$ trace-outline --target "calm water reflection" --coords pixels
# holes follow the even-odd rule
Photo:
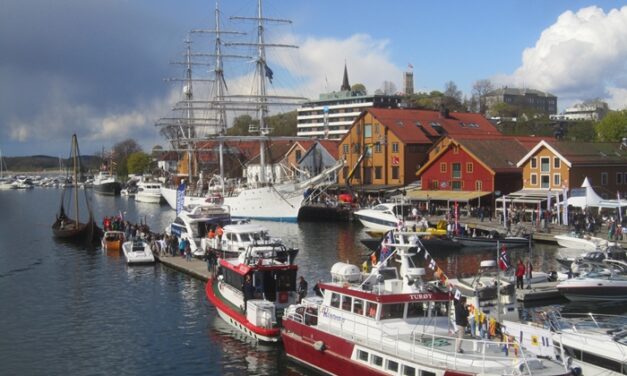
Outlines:
[[[119,254],[104,254],[99,248],[89,249],[53,240],[50,228],[59,204],[60,190],[36,189],[29,191],[0,191],[0,285],[0,374],[48,375],[53,374],[118,374],[122,375],[221,374],[297,375],[310,372],[287,361],[279,346],[257,344],[236,333],[218,318],[216,311],[205,299],[203,283],[162,266],[128,267]],[[301,249],[298,259],[300,270],[313,287],[316,279],[328,279],[330,267],[338,261],[360,264],[369,253],[359,240],[368,236],[358,223],[282,223],[264,222],[271,232]],[[132,222],[146,222],[153,230],[162,229],[174,218],[174,212],[167,207],[136,203],[133,199],[91,196],[96,218],[122,213]],[[449,254],[432,253],[441,268],[450,276],[475,272],[481,260],[493,257],[494,250]],[[532,254],[536,270],[554,270],[555,246],[537,246]],[[624,314],[624,306],[573,306],[568,303],[564,309],[605,311]],[[527,257],[527,249],[512,251],[511,258]]]

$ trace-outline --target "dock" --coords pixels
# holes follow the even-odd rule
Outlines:
[[[191,276],[191,277],[207,282],[212,276],[212,272],[208,271],[207,262],[193,257],[189,262],[184,257],[176,256],[162,255],[157,257],[158,261],[171,268],[182,272]]]
[[[517,289],[516,292],[517,301],[522,302],[530,302],[542,300],[558,299],[562,297],[556,287],[559,282],[542,282],[538,283],[531,284],[531,288]]]

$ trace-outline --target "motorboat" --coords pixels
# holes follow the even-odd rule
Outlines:
[[[505,333],[522,339],[524,345],[536,355],[556,360],[560,358],[565,359],[575,367],[581,369],[579,374],[588,375],[623,375],[627,370],[627,318],[623,316],[600,315],[591,313],[581,314],[566,314],[553,310],[547,312],[542,311],[533,316],[540,317],[531,322],[505,322]]]
[[[273,252],[269,248],[261,251],[249,247],[246,251],[241,253],[235,258],[219,258],[218,263],[218,277],[210,278],[206,285],[206,297],[216,308],[221,318],[237,330],[256,340],[264,342],[278,342],[280,338],[280,330],[281,322],[285,308],[298,301],[298,295],[296,291],[297,281],[297,267],[292,260],[281,260],[280,254]]]
[[[94,179],[93,186],[94,192],[104,195],[116,196],[120,195],[122,185],[115,174],[107,170],[101,170],[98,174]]]
[[[423,232],[413,231],[401,232],[395,231],[392,233],[396,236],[401,236],[410,237],[415,236],[419,237],[422,246],[435,252],[449,252],[461,250],[462,246],[460,243],[445,236],[440,235],[436,235],[429,231]],[[387,234],[379,237],[360,240],[362,244],[366,246],[370,251],[376,252],[380,252],[381,245],[386,238]]]
[[[29,177],[23,176],[19,176],[11,183],[14,189],[30,189],[34,188],[33,180]]]
[[[373,207],[359,210],[353,213],[356,218],[361,222],[364,227],[371,231],[377,231],[382,233],[402,227],[412,227],[417,221],[408,220],[413,207],[409,204],[405,203],[382,203]]]
[[[417,242],[400,244],[386,244],[393,249],[391,257],[397,257],[400,267],[392,267],[383,262],[378,263],[367,273],[355,265],[339,262],[331,267],[331,281],[319,283],[323,297],[304,298],[301,303],[289,306],[283,319],[282,341],[288,357],[304,365],[329,374],[376,375],[388,374],[405,375],[531,375],[570,375],[570,370],[562,363],[538,358],[523,348],[507,352],[502,348],[511,348],[516,342],[501,342],[499,337],[485,339],[464,335],[461,344],[462,351],[457,351],[457,338],[453,335],[449,312],[454,294],[423,281],[425,269],[416,267],[412,261],[416,253]]]
[[[587,235],[580,235],[572,232],[567,234],[555,235],[554,237],[560,247],[580,249],[588,251],[593,251],[606,248],[611,245],[615,245],[615,243],[601,238]]]
[[[149,243],[143,240],[136,239],[136,240],[127,241],[123,243],[122,248],[123,251],[128,264],[149,264],[155,262],[155,258],[151,249]]]
[[[245,222],[243,223],[234,223],[222,227],[223,234],[219,239],[217,236],[212,239],[206,237],[201,239],[201,248],[215,252],[219,256],[225,258],[233,258],[246,251],[250,248],[254,248],[255,252],[262,252],[266,249],[272,253],[277,253],[278,260],[286,260],[290,257],[293,261],[298,253],[298,249],[285,246],[281,238],[271,237],[267,228],[261,225]]]
[[[122,231],[116,231],[110,230],[112,231],[105,231],[101,243],[102,249],[107,252],[111,251],[112,252],[118,252],[122,250],[122,246],[124,242],[125,238],[125,233]]]
[[[171,236],[174,235],[180,239],[184,238],[190,240],[190,247],[193,255],[199,257],[205,256],[205,250],[201,245],[202,239],[206,238],[211,228],[215,228],[219,225],[223,227],[231,223],[231,216],[228,207],[221,205],[206,203],[189,205],[184,207],[178,214],[173,222],[165,228],[165,233]]]
[[[588,262],[601,262],[606,259],[621,260],[627,262],[627,253],[621,246],[610,246],[603,250],[587,251],[569,248],[562,248],[555,259],[561,266],[570,271],[574,262],[576,264]]]
[[[505,236],[496,231],[491,231],[485,234],[479,235],[475,233],[468,235],[453,235],[452,238],[464,247],[470,247],[493,248],[497,246],[497,242],[500,246],[504,245],[508,248],[529,247],[532,240],[530,233],[522,236]]]
[[[161,184],[157,182],[141,181],[137,183],[137,190],[135,194],[135,201],[140,202],[159,204],[162,202],[161,188]]]
[[[627,300],[627,263],[616,260],[606,259],[601,262],[586,262],[583,267],[579,265],[579,270],[586,270],[577,276],[560,282],[556,287],[561,294],[569,300],[590,302],[597,301],[613,301],[622,302]]]

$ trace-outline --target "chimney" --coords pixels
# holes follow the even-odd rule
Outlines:
[[[440,109],[440,117],[443,118],[448,118],[449,116],[449,109],[444,106],[441,106]]]

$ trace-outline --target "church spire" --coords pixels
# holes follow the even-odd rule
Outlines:
[[[342,85],[340,89],[342,91],[350,91],[351,89],[348,78],[348,75],[346,62],[345,61],[344,73]]]

